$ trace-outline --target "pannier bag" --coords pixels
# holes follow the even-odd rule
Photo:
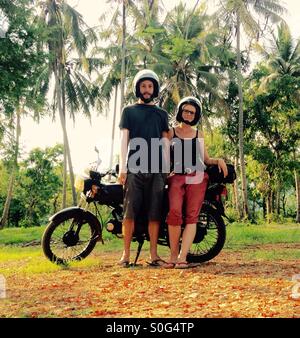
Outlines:
[[[236,178],[236,173],[233,165],[229,164],[227,164],[228,174],[226,178],[224,178],[224,176],[223,171],[219,172],[219,170],[218,165],[212,165],[207,167],[205,171],[206,171],[209,177],[210,182],[213,183],[233,183]]]

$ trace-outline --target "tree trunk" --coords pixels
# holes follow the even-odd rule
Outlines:
[[[255,215],[256,205],[256,199],[255,194],[253,198],[252,213],[252,219],[256,220],[255,219]]]
[[[8,187],[7,196],[4,206],[3,212],[2,215],[0,222],[0,230],[4,228],[7,225],[8,221],[9,211],[13,193],[13,189],[15,178],[15,172],[13,171],[10,176]]]
[[[124,105],[125,97],[125,84],[126,70],[125,66],[126,56],[126,7],[125,0],[123,0],[122,23],[123,21],[122,36],[122,55],[121,74],[121,91],[120,108],[122,112],[122,110]]]
[[[282,205],[283,215],[284,217],[288,216],[286,214],[286,196],[284,191],[283,193],[282,200]]]
[[[266,197],[263,197],[262,201],[263,213],[263,218],[266,219],[267,212]]]
[[[294,173],[295,179],[296,197],[296,205],[297,209],[296,214],[296,222],[299,223],[300,223],[300,178],[299,174],[295,168]]]
[[[247,192],[247,185],[245,169],[244,154],[244,146],[243,131],[244,127],[243,108],[243,102],[242,79],[241,59],[240,42],[240,15],[237,10],[237,55],[238,77],[238,82],[239,104],[239,156],[240,162],[241,178],[242,192],[243,210],[242,208],[244,218],[248,219],[249,217],[248,199]]]
[[[21,131],[21,127],[20,120],[21,116],[20,105],[16,110],[16,138],[14,155],[12,169],[11,175],[9,181],[7,196],[4,206],[3,212],[2,215],[0,222],[0,230],[4,228],[7,225],[8,221],[9,211],[12,198],[13,194],[13,190],[16,173],[18,169],[19,144],[20,135]]]
[[[234,203],[237,214],[239,218],[240,220],[241,218],[241,211],[240,202],[238,186],[238,179],[236,179],[234,182],[233,187]],[[236,173],[238,178],[239,167],[238,169],[238,153],[235,157],[234,161],[234,165]]]
[[[272,209],[272,193],[273,192],[269,191],[267,196],[266,207],[266,218],[268,223],[270,223],[271,219]]]
[[[190,25],[193,15],[199,3],[199,0],[196,0],[196,2],[192,11],[190,14],[190,15],[187,22],[186,29],[185,39],[188,40],[188,37]]]
[[[77,205],[77,198],[75,189],[74,184],[74,176],[72,164],[70,151],[68,138],[67,134],[65,117],[63,113],[62,99],[61,80],[61,75],[60,77],[58,76],[62,74],[61,70],[60,72],[56,66],[56,69],[54,70],[55,80],[56,91],[58,107],[59,114],[62,128],[63,131],[64,145],[66,151],[68,162],[70,174],[71,185],[72,191],[73,205]]]
[[[274,214],[275,208],[275,193],[273,189],[271,191],[271,213]]]
[[[66,208],[66,204],[67,190],[67,157],[66,148],[64,144],[63,162],[63,188],[62,205],[62,209]]]
[[[64,141],[63,158],[63,188],[62,205],[62,209],[64,209],[66,208],[67,200],[67,155],[65,142]],[[64,120],[66,115],[65,112],[65,93],[64,86],[62,86],[62,97],[63,103],[62,105]]]
[[[278,190],[277,188],[276,192],[275,208],[277,216],[280,216],[280,185],[278,185]]]
[[[112,168],[113,160],[113,151],[114,147],[115,129],[116,116],[117,106],[117,101],[118,85],[116,85],[115,88],[115,92],[114,109],[113,119],[112,128],[112,136],[111,145],[110,158],[110,162],[109,166],[110,170]],[[111,178],[110,176],[109,179]]]

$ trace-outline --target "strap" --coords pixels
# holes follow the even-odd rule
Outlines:
[[[176,133],[175,132],[175,127],[173,127],[173,137],[177,137]]]
[[[196,135],[196,140],[198,137],[198,130],[197,128]]]

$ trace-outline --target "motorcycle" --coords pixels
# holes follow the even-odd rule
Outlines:
[[[58,264],[66,264],[71,261],[84,259],[92,252],[98,242],[104,243],[102,235],[104,230],[122,239],[123,199],[123,186],[116,183],[103,183],[104,178],[109,176],[118,177],[118,168],[101,173],[97,169],[101,162],[99,151],[95,149],[98,155],[96,168],[91,168],[86,172],[86,176],[76,176],[75,187],[81,192],[79,206],[66,208],[55,214],[51,217],[42,237],[42,246],[44,254],[49,260]],[[206,192],[204,201],[197,224],[196,236],[187,257],[187,262],[200,263],[211,260],[219,254],[224,245],[226,237],[226,230],[224,220],[225,214],[222,196],[227,196],[226,183],[233,183],[236,177],[234,166],[227,164],[229,175],[224,179],[223,173],[219,173],[218,166],[211,166],[206,169],[209,176],[209,182]],[[136,265],[145,240],[150,241],[147,229],[147,221],[141,209],[141,215],[137,218],[133,240],[139,243],[133,265]],[[162,217],[160,227],[158,245],[169,246],[168,229],[166,218],[168,211],[168,198],[166,185]],[[111,210],[109,220],[104,220],[99,209],[98,205],[106,205]],[[89,208],[94,205],[94,214]],[[184,223],[181,228],[184,229]]]

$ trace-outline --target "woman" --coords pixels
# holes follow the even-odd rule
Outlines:
[[[200,101],[194,97],[185,97],[178,103],[176,119],[179,124],[174,128],[170,129],[168,136],[171,143],[171,163],[173,163],[172,171],[168,178],[169,192],[169,212],[167,218],[171,253],[169,262],[166,268],[172,268],[174,267],[179,269],[193,267],[186,260],[187,255],[192,244],[196,233],[196,226],[208,183],[208,175],[204,172],[205,166],[201,166],[201,156],[206,165],[218,165],[220,172],[223,171],[225,178],[228,174],[226,164],[223,159],[216,159],[210,158],[204,144],[204,138],[203,133],[195,128],[200,121],[202,111]],[[181,225],[185,222],[185,227],[182,236],[181,249],[179,253],[179,242],[181,234]],[[183,221],[182,209],[185,204],[185,218]]]

